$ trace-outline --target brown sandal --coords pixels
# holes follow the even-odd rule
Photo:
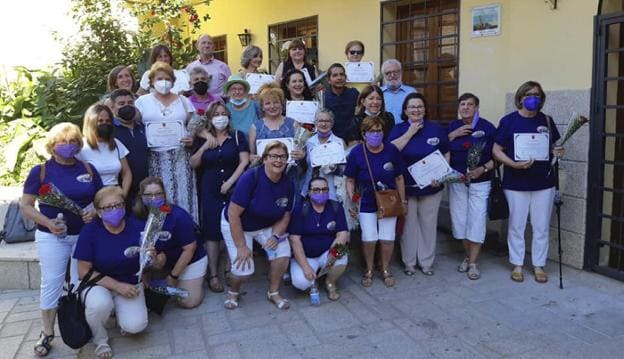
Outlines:
[[[534,270],[534,277],[536,282],[541,283],[545,283],[548,281],[548,277],[546,272],[544,271],[542,267],[535,267]]]
[[[361,285],[364,287],[369,287],[372,285],[373,279],[373,272],[374,271],[370,270],[366,272],[365,272],[361,280]]]
[[[392,274],[387,270],[383,270],[382,273],[383,281],[386,287],[393,287],[396,283],[396,282]]]
[[[223,292],[224,288],[218,276],[219,275],[213,275],[209,277],[208,284],[209,289],[213,292],[218,293]]]
[[[521,266],[515,266],[511,273],[511,279],[516,282],[522,282],[524,281],[524,277],[523,273],[522,268]]]
[[[340,297],[340,293],[338,293],[336,285],[332,283],[326,282],[325,284],[325,288],[327,292],[328,296],[328,299],[335,301],[339,299]]]

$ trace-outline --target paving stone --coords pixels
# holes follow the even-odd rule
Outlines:
[[[5,323],[12,322],[22,321],[27,320],[39,319],[41,317],[41,313],[40,309],[35,311],[31,311],[14,313],[11,312],[4,320]]]
[[[223,345],[213,346],[211,349],[212,357],[222,359],[236,359],[243,358],[239,350],[239,343],[228,343]]]
[[[311,327],[303,321],[295,321],[287,323],[281,325],[282,331],[283,331],[293,347],[297,349],[304,348],[310,346],[321,344]]]
[[[20,347],[22,340],[22,336],[16,336],[13,337],[0,338],[0,348],[2,348],[0,352],[0,358],[10,358],[14,357]]]
[[[21,336],[25,335],[29,330],[32,324],[32,321],[21,321],[17,322],[11,322],[3,324],[0,330],[0,337],[5,338],[3,337]]]
[[[168,344],[162,344],[160,345],[151,346],[146,348],[142,348],[136,351],[117,354],[115,351],[115,358],[141,359],[156,358],[169,358],[171,355],[171,349]]]
[[[0,300],[0,312],[7,312],[11,310],[12,310],[13,306],[17,303],[19,299],[2,299],[4,300]],[[8,294],[1,293],[0,295],[5,296],[5,295],[8,296]]]
[[[171,331],[173,335],[174,349],[174,353],[179,353],[204,349],[204,341],[201,330],[200,325],[188,327],[182,328],[172,328]]]

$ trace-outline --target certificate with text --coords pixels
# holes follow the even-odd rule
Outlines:
[[[373,62],[346,62],[345,65],[346,74],[347,78],[347,82],[352,83],[369,83],[374,81],[374,66]]]
[[[315,123],[315,118],[316,112],[318,108],[318,102],[314,101],[287,101],[286,106],[286,116],[292,118],[300,123]]]
[[[532,159],[538,161],[549,161],[549,156],[550,142],[548,133],[516,133],[514,136],[514,161],[527,161]]]
[[[295,162],[291,159],[290,154],[294,148],[294,140],[291,136],[287,138],[282,138],[262,139],[256,140],[256,151],[257,155],[261,157],[264,152],[265,147],[270,143],[274,141],[279,141],[285,144],[288,150],[289,158],[288,162],[290,163]]]
[[[249,83],[250,87],[249,94],[256,94],[261,86],[266,83],[275,81],[275,77],[272,75],[265,74],[247,73],[245,80]]]
[[[320,166],[338,164],[346,163],[345,153],[344,148],[342,144],[337,142],[329,142],[331,143],[319,144],[313,147],[310,151],[310,162],[312,167],[316,167]]]
[[[180,121],[165,121],[163,122],[148,122],[146,125],[146,135],[148,147],[164,147],[181,146],[180,142],[185,133],[184,124]]]
[[[415,181],[417,186],[421,189],[431,185],[432,181],[441,179],[453,171],[443,154],[438,149],[432,153],[408,167],[408,171]]]

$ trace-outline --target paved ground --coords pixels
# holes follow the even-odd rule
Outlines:
[[[264,299],[266,281],[260,274],[245,288],[247,292],[238,310],[228,312],[222,308],[223,295],[208,294],[203,304],[194,310],[186,310],[170,307],[162,318],[151,314],[149,326],[145,333],[134,337],[121,337],[117,329],[111,329],[112,346],[117,358],[144,358],[157,357],[180,358],[317,358],[340,357],[375,358],[503,358],[618,358],[624,351],[624,284],[595,274],[564,268],[565,290],[560,290],[556,279],[554,263],[550,263],[551,281],[545,285],[538,285],[528,276],[523,284],[514,283],[509,278],[508,267],[504,258],[485,255],[482,259],[482,280],[471,281],[455,270],[460,254],[439,255],[434,277],[427,277],[419,273],[408,278],[396,267],[397,286],[387,290],[378,278],[370,289],[365,289],[359,286],[360,271],[353,268],[341,279],[342,297],[339,302],[329,302],[323,294],[321,307],[310,307],[306,297],[287,287],[283,292],[294,301],[290,311],[278,311]],[[40,329],[37,291],[2,291],[0,295],[0,358],[32,358],[32,349]],[[90,344],[78,352],[68,349],[58,337],[50,357],[93,357],[94,346]]]

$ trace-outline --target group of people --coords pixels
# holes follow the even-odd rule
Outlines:
[[[485,235],[490,182],[500,163],[505,166],[502,181],[510,211],[508,240],[513,281],[523,281],[524,231],[529,213],[533,230],[532,253],[533,272],[538,283],[548,281],[544,267],[548,249],[548,228],[554,193],[554,175],[550,169],[550,161],[514,160],[514,135],[522,133],[548,133],[552,151],[548,157],[563,155],[563,149],[553,145],[560,136],[551,119],[540,111],[546,96],[539,83],[530,81],[519,87],[514,98],[517,110],[501,118],[498,128],[479,115],[479,97],[467,92],[458,98],[458,118],[446,128],[427,116],[426,97],[401,82],[401,62],[391,59],[381,65],[382,84],[348,82],[344,65],[335,62],[327,70],[324,91],[308,86],[320,74],[306,59],[305,43],[296,39],[289,44],[288,55],[275,74],[275,82],[268,82],[252,95],[246,75],[261,72],[262,50],[252,44],[244,49],[239,72],[232,75],[226,64],[214,58],[214,43],[208,34],[197,39],[198,59],[182,70],[174,70],[170,50],[162,44],[153,48],[150,67],[137,84],[128,66],[115,67],[108,76],[109,95],[86,111],[82,129],[72,123],[59,123],[49,131],[46,148],[52,158],[32,169],[24,185],[22,213],[37,223],[36,239],[42,274],[41,287],[42,333],[33,350],[42,357],[51,350],[57,305],[67,268],[72,282],[103,275],[94,287],[84,293],[86,319],[92,331],[98,358],[113,356],[104,324],[114,309],[122,333],[138,333],[148,324],[144,290],[150,278],[163,278],[169,285],[186,290],[189,295],[176,304],[191,309],[202,302],[204,279],[213,292],[223,292],[228,285],[224,306],[228,309],[238,308],[242,284],[254,273],[254,240],[269,260],[267,300],[282,310],[291,305],[279,292],[284,276],[288,273],[295,288],[304,291],[316,288],[320,274],[330,301],[341,298],[336,284],[347,266],[348,254],[337,256],[335,250],[349,244],[350,234],[359,223],[365,268],[360,285],[371,287],[377,265],[382,283],[389,288],[397,283],[390,267],[396,237],[400,237],[401,255],[405,275],[434,275],[437,217],[445,184],[437,180],[420,187],[407,168],[436,151],[466,180],[448,184],[453,237],[463,241],[466,256],[457,268],[471,279],[479,279],[478,257]],[[127,247],[138,246],[149,212],[160,211],[166,217],[161,230],[171,235],[168,241],[159,241],[147,251],[153,257],[149,269],[139,278],[139,258],[125,255]],[[281,139],[293,138],[303,124],[285,115],[286,100],[318,101],[324,105],[316,112],[313,132],[303,146],[288,147]],[[395,188],[402,203],[403,216],[379,218],[376,191]],[[344,150],[346,161],[313,167],[310,157],[315,146],[338,143]],[[51,184],[83,209],[80,214],[41,201],[41,187]],[[182,125],[176,142],[150,136],[151,128]],[[362,62],[364,43],[351,40],[344,49],[348,62]],[[477,164],[466,166],[470,148],[477,143],[483,148]],[[220,253],[225,250],[223,277],[219,272]],[[192,130],[190,124],[201,124]]]

